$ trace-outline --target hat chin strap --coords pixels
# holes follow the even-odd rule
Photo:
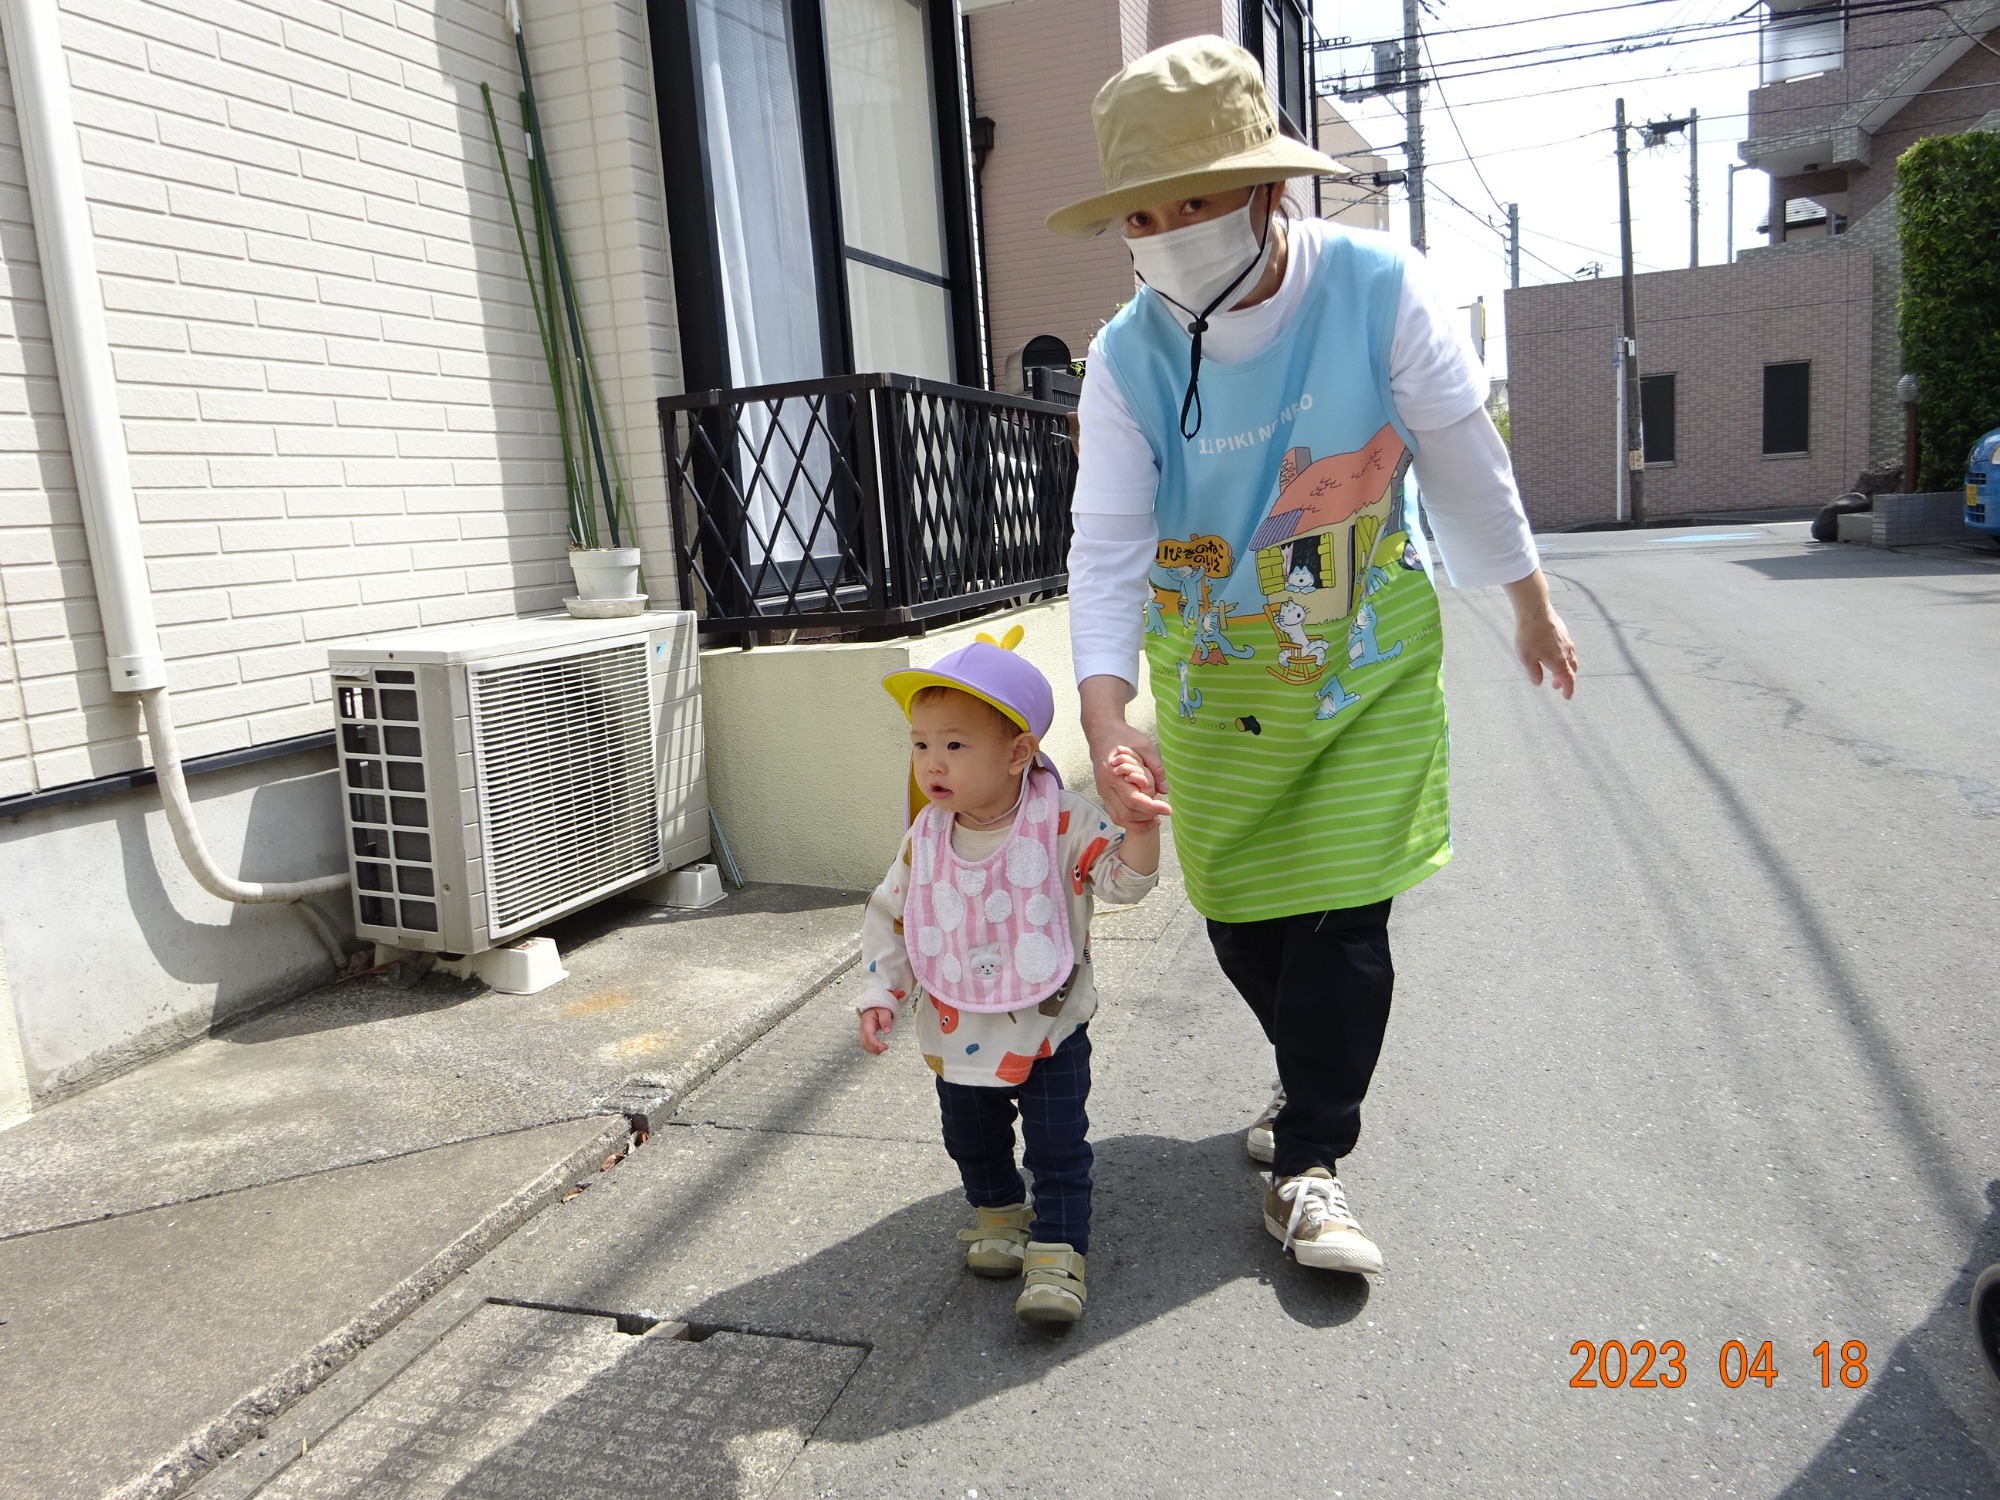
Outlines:
[[[1156,287],[1152,288],[1158,295],[1192,319],[1189,377],[1180,414],[1180,430],[1184,441],[1192,441],[1200,430],[1203,415],[1198,382],[1202,356],[1203,337],[1209,326],[1208,320],[1233,296],[1246,278],[1266,264],[1271,244],[1272,220],[1275,216],[1275,202],[1269,202],[1258,253],[1232,281],[1198,314]],[[1193,426],[1188,425],[1192,412]]]
[[[1014,818],[1025,800],[1028,792],[1030,779],[1036,767],[1036,761],[1032,760],[1022,774],[1020,790],[1013,804],[1002,814],[990,819],[976,822],[968,820],[962,826],[975,830],[982,830],[995,827]]]

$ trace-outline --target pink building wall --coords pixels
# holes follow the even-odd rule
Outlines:
[[[1104,81],[1133,58],[1175,39],[1208,32],[1238,39],[1238,6],[1231,0],[1034,0],[976,13],[969,18],[975,113],[995,121],[994,143],[980,177],[995,386],[1020,390],[1020,355],[1028,340],[1053,333],[1081,359],[1095,333],[1133,293],[1131,262],[1113,236],[1082,242],[1055,237],[1043,225],[1049,211],[1102,189],[1090,105]]]

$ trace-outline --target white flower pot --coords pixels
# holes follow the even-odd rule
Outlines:
[[[640,550],[635,547],[602,547],[570,550],[569,557],[580,598],[587,600],[615,600],[636,598],[639,592]]]

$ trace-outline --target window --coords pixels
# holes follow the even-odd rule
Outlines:
[[[809,204],[807,152],[794,76],[796,40],[785,0],[693,0],[693,20],[703,85],[699,93],[708,148],[707,179],[713,196],[720,302],[726,333],[727,382],[748,387],[827,374]]]
[[[1295,0],[1245,0],[1243,11],[1243,46],[1262,63],[1266,85],[1285,133],[1310,144],[1316,142],[1317,134],[1309,84],[1308,50],[1313,28],[1304,7]]]
[[[1675,374],[1668,373],[1640,377],[1640,394],[1644,462],[1649,465],[1676,462],[1675,399]]]
[[[978,318],[973,207],[967,150],[960,31],[954,0],[647,0],[684,381],[693,390],[792,385],[792,392],[747,405],[734,432],[716,436],[703,462],[734,477],[737,508],[721,546],[740,551],[743,589],[752,596],[782,594],[804,575],[832,576],[862,547],[858,502],[844,477],[823,383],[850,373],[886,372],[978,386],[987,382]]]
[[[690,388],[743,387],[878,370],[983,385],[985,353],[978,330],[972,198],[966,149],[960,30],[954,0],[647,0],[656,53],[654,73],[685,376]]]
[[[941,203],[939,142],[929,19],[921,0],[827,0],[825,18],[855,370],[892,371],[948,381],[954,377],[951,288]]]
[[[1801,361],[1766,365],[1763,371],[1763,454],[1770,455],[1807,453],[1809,446],[1810,363]]]
[[[1846,22],[1841,8],[1808,0],[1771,0],[1770,10],[1760,31],[1760,83],[1765,86],[1843,68],[1844,62],[1844,34]]]

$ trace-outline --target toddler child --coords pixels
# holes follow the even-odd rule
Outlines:
[[[863,958],[869,989],[858,1007],[862,1049],[879,1055],[900,1004],[915,1005],[920,1050],[937,1077],[944,1145],[960,1170],[976,1225],[960,1233],[969,1269],[986,1276],[1024,1275],[1015,1311],[1026,1320],[1071,1323],[1082,1314],[1089,1230],[1092,1156],[1085,1107],[1090,1086],[1088,1024],[1096,1006],[1088,943],[1093,894],[1118,903],[1136,902],[1157,883],[1158,822],[1115,827],[1094,803],[1066,790],[1038,744],[1053,718],[1053,693],[1040,671],[1013,651],[984,638],[925,669],[892,672],[883,684],[910,718],[912,825],[864,917]],[[1018,1112],[1034,1191],[1032,1210],[1015,1157],[1014,1121]],[[1137,758],[1123,751],[1116,771],[1145,792],[1152,780]]]

